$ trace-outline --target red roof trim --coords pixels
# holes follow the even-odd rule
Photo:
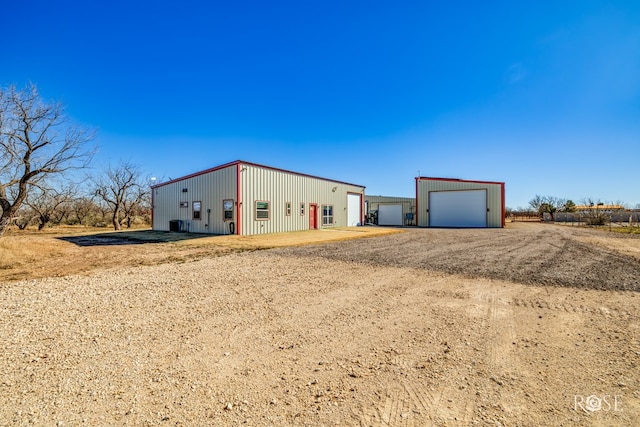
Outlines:
[[[237,165],[240,161],[235,161],[229,163],[218,166],[198,172],[168,181],[161,183],[157,184],[150,188],[156,188],[160,187],[181,181],[198,176],[226,168],[232,166]]]
[[[491,181],[469,180],[460,179],[454,178],[448,178],[426,177],[416,177],[416,181],[423,180],[443,181],[454,182],[474,183],[485,184],[493,184],[504,185],[504,182]]]
[[[502,219],[501,224],[503,228],[506,226],[506,220],[505,215],[506,211],[505,198],[505,182],[471,180],[467,180],[452,178],[423,177],[416,177],[416,224],[418,224],[418,205],[419,201],[418,196],[418,182],[421,180],[429,181],[428,180],[434,181],[455,182],[499,185],[501,193],[501,211]]]
[[[331,182],[365,188],[365,186],[321,177],[287,170],[263,165],[255,163],[238,160],[218,166],[205,170],[188,175],[155,185],[151,188],[156,188],[181,181],[198,176],[202,175],[232,166],[242,164],[276,171],[306,177],[313,178]]]

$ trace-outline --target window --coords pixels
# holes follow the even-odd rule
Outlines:
[[[256,201],[255,204],[255,216],[256,220],[269,220],[270,216],[270,202],[268,201]]]
[[[234,204],[233,200],[229,199],[225,199],[227,200],[223,200],[223,220],[225,221],[229,221],[233,220],[233,212]]]
[[[306,203],[302,202],[300,204],[300,215],[303,216],[305,215],[305,204]]]
[[[322,205],[322,224],[325,225],[332,225],[333,223],[333,206],[331,205]]]
[[[201,219],[201,202],[199,201],[194,201],[193,204],[193,218],[194,220],[198,220]]]
[[[286,216],[290,216],[291,214],[292,207],[291,202],[286,202],[285,206]]]

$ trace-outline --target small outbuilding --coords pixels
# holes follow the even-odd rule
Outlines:
[[[478,181],[444,178],[416,177],[416,220],[419,227],[485,228],[483,227],[498,228],[505,226],[505,182]]]
[[[364,186],[303,174],[239,160],[152,186],[152,222],[154,231],[179,231],[199,233],[248,235],[362,225],[364,221]]]

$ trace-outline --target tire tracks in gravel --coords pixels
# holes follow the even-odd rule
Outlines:
[[[365,409],[360,417],[360,426],[382,427],[409,426],[424,427],[455,424],[461,426],[471,425],[475,404],[474,400],[451,385],[444,385],[434,388],[425,383],[418,381],[409,381],[401,380],[391,386],[385,387],[384,400]]]
[[[501,297],[497,289],[493,289],[481,296],[487,302],[487,329],[489,330],[487,344],[489,348],[489,362],[493,369],[504,371],[514,364],[511,361],[512,356],[511,348],[516,336],[514,322],[514,314],[509,300]]]
[[[413,381],[401,380],[387,388],[383,402],[362,415],[360,425],[365,426],[383,427],[390,426],[440,426],[444,425],[467,426],[476,425],[477,422],[493,424],[496,420],[489,418],[479,407],[493,407],[497,402],[511,411],[522,411],[526,406],[526,402],[501,390],[503,378],[511,377],[512,366],[519,366],[513,350],[513,344],[516,339],[516,326],[511,298],[494,285],[484,283],[474,289],[470,298],[460,303],[467,308],[470,319],[477,319],[475,331],[478,336],[484,336],[481,354],[486,356],[479,366],[485,368],[487,375],[486,379],[468,387],[460,387],[455,379],[464,376],[464,370],[452,365],[443,375],[449,379],[434,386],[433,382],[419,380]]]
[[[561,226],[535,224],[524,227],[500,229],[406,229],[403,233],[315,246],[281,249],[281,253],[288,253],[300,256],[321,256],[328,259],[356,262],[371,265],[409,267],[462,275],[468,278],[484,278],[508,281],[524,284],[591,289],[640,291],[640,263],[636,258],[599,245],[583,243],[584,237],[601,231],[573,229]],[[612,239],[619,238],[615,236],[606,236]]]
[[[417,360],[415,355],[398,354],[392,357],[390,362],[400,374],[394,378],[380,377],[377,381],[381,392],[377,401],[372,401],[370,406],[363,408],[358,417],[360,426],[385,427],[399,426],[406,427],[413,427],[450,425],[467,426],[471,425],[476,404],[470,390],[460,387],[457,379],[464,375],[456,364],[449,366],[440,375],[448,379],[441,381],[435,381],[430,378],[423,378],[419,375],[401,375],[405,372],[415,372]],[[465,306],[468,302],[456,293],[443,292],[438,288],[446,287],[451,280],[448,275],[431,281],[429,291],[435,295],[430,304],[447,304],[452,298],[457,300],[457,306]],[[397,300],[391,312],[403,311],[405,302]],[[428,315],[435,316],[435,312]]]
[[[511,299],[497,288],[493,287],[486,289],[478,286],[479,298],[486,303],[486,312],[482,322],[482,328],[485,332],[485,351],[487,355],[488,378],[491,391],[483,395],[494,397],[488,401],[484,401],[482,406],[487,407],[498,404],[504,408],[509,408],[509,411],[522,411],[527,403],[520,400],[517,395],[503,392],[502,387],[504,381],[511,377],[514,366],[521,366],[514,352],[514,346],[516,339],[515,315],[511,303]],[[494,420],[484,420],[492,423]]]

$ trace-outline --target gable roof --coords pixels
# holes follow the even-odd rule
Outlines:
[[[151,188],[153,189],[170,184],[209,173],[232,166],[243,165],[247,165],[272,170],[284,173],[294,174],[295,175],[318,179],[331,182],[365,188],[365,186],[346,182],[307,174],[259,164],[240,160],[236,160],[231,162],[191,174],[154,185]]]

